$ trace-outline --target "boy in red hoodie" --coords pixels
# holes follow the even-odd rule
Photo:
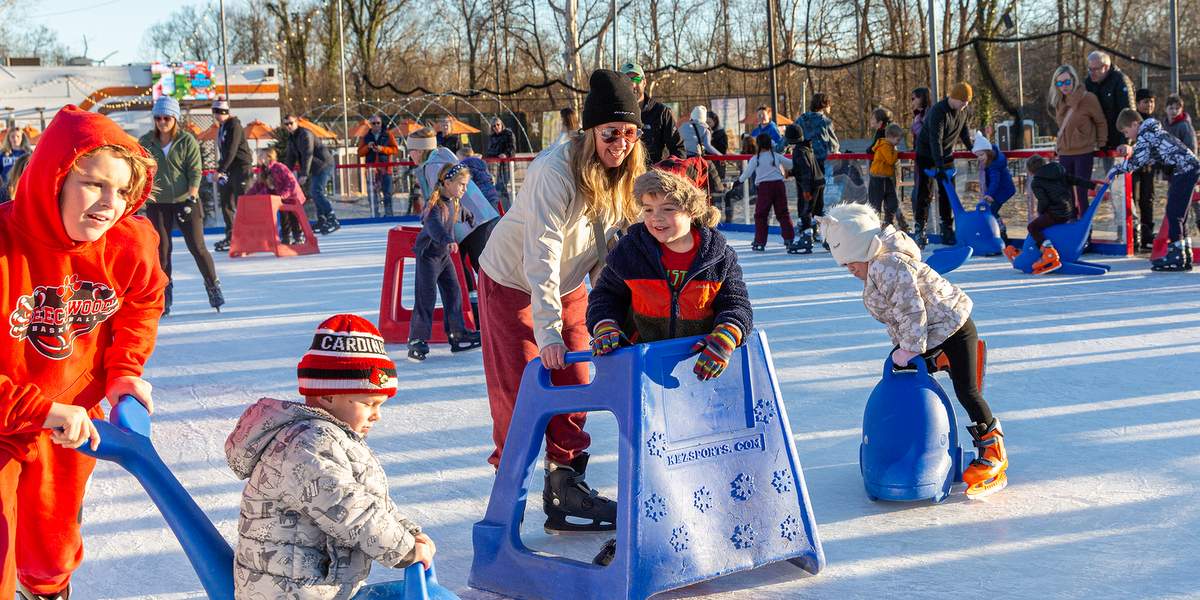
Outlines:
[[[85,483],[96,463],[73,448],[89,441],[94,449],[100,439],[89,418],[102,418],[101,398],[114,404],[121,395],[131,394],[152,411],[150,385],[139,377],[154,346],[167,278],[157,263],[157,235],[147,220],[133,215],[152,191],[154,162],[140,145],[107,117],[68,106],[61,110],[44,132],[19,183],[16,200],[0,207],[0,318],[6,319],[0,338],[0,536],[0,599],[13,598],[18,581],[24,598],[68,598],[70,575],[83,559],[78,519]]]

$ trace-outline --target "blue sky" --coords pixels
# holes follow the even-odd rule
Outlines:
[[[181,6],[195,4],[195,0],[55,0],[48,2],[37,2],[25,10],[26,17],[33,23],[44,25],[57,32],[60,40],[76,55],[83,54],[83,36],[87,37],[89,57],[99,59],[112,52],[116,52],[106,63],[112,65],[146,61],[154,57],[143,55],[141,51],[143,32],[153,24],[164,19]]]

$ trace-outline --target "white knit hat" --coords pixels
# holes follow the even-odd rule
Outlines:
[[[407,138],[406,145],[409,150],[414,150],[431,151],[437,149],[437,141],[436,136],[432,129],[426,127],[412,132]]]
[[[707,121],[707,109],[703,106],[695,106],[690,113],[691,121],[699,125],[704,125]]]
[[[853,262],[867,262],[877,254],[883,245],[879,237],[881,225],[877,212],[865,205],[854,203],[844,203],[828,209],[826,216],[816,218],[821,227],[822,233],[829,246],[831,255],[838,264],[844,266]]]
[[[992,149],[992,145],[985,136],[982,131],[976,129],[972,149],[972,153],[976,153]]]

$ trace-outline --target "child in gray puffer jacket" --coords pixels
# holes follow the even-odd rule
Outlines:
[[[385,471],[364,440],[379,415],[379,406],[396,392],[396,370],[386,351],[382,337],[371,323],[355,315],[335,315],[319,325],[313,343],[298,366],[300,392],[307,400],[302,403],[263,398],[246,410],[224,445],[228,463],[239,478],[248,479],[240,508],[239,537],[234,563],[235,597],[241,600],[338,600],[351,598],[366,581],[372,561],[397,569],[420,561],[428,568],[436,548],[419,526],[404,517],[389,496]]]

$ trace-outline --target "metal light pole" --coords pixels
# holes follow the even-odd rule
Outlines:
[[[772,113],[771,122],[777,124],[778,108],[778,94],[775,70],[774,66],[776,62],[774,34],[775,15],[774,8],[774,0],[767,0],[767,29],[768,43],[769,81]]]
[[[1169,10],[1170,32],[1170,65],[1171,69],[1170,78],[1170,90],[1172,94],[1179,94],[1179,70],[1178,49],[1179,45],[1178,32],[1177,0],[1168,0]]]
[[[617,43],[618,38],[617,17],[617,0],[611,0],[610,9],[610,13],[612,24],[612,51],[613,69],[615,70],[620,68]]]
[[[500,58],[499,43],[500,39],[498,35],[495,15],[495,11],[493,11],[492,23],[494,64],[494,74],[496,85],[496,90],[497,118],[502,112],[502,105],[499,93],[501,91],[500,70]]]
[[[928,0],[928,42],[930,65],[930,86],[931,98],[933,102],[937,102],[941,98],[938,87],[938,73],[936,28],[935,7],[934,0]]]
[[[224,5],[224,0],[220,0],[219,7],[220,29],[221,53],[224,88],[224,93],[227,101],[231,99],[231,95],[229,89],[227,60],[226,25]]]
[[[336,0],[337,7],[338,27],[339,60],[339,64],[341,79],[341,88],[343,115],[344,139],[344,154],[346,154],[350,144],[350,131],[348,125],[348,106],[346,86],[345,65],[344,28],[342,10],[342,0]],[[376,201],[371,200],[371,213],[373,218],[378,217]]]
[[[1023,106],[1024,94],[1022,60],[1022,44],[1019,38],[1021,37],[1019,11],[1019,0],[1015,0],[1013,13],[1004,13],[1003,19],[1008,26],[1014,30],[1014,36],[1019,39],[1016,43],[1016,54],[1018,97],[1016,115],[1016,134],[1014,138],[1010,133],[1010,143],[1012,148],[1021,150],[1024,146],[1024,127]]]

